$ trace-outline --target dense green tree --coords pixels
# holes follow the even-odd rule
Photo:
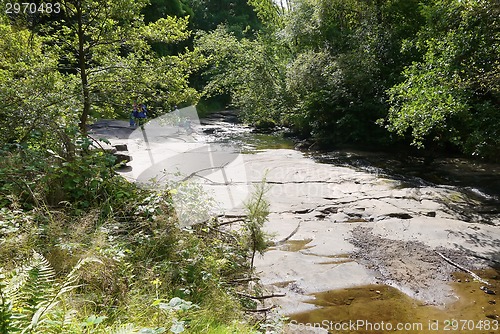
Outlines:
[[[275,51],[271,50],[268,43],[263,42],[262,38],[252,39],[239,39],[233,34],[227,31],[223,25],[212,32],[202,34],[198,37],[197,44],[201,51],[209,56],[211,64],[204,74],[210,79],[205,89],[205,94],[209,96],[226,93],[231,95],[233,104],[242,110],[251,121],[277,118],[278,107],[277,102],[281,99],[280,94],[283,82],[283,69],[277,59],[274,59]]]
[[[405,80],[391,89],[391,107],[388,118],[388,129],[402,135],[409,134],[413,139],[413,144],[421,147],[432,141],[441,144],[451,143],[468,154],[493,158],[498,157],[500,142],[500,89],[500,5],[496,2],[477,0],[458,1],[454,0],[439,0],[430,5],[422,7],[422,11],[426,18],[426,24],[419,33],[418,38],[412,46],[424,53],[423,59],[407,67],[404,72]]]
[[[4,17],[0,25],[0,144],[8,143],[29,144],[54,149],[54,146],[67,142],[65,133],[74,127],[76,115],[72,107],[77,102],[72,94],[76,84],[74,78],[65,76],[58,71],[58,60],[57,55],[44,49],[43,39],[25,28],[14,26]]]
[[[223,87],[232,95],[232,103],[243,110],[247,120],[252,123],[270,118],[289,126],[304,136],[311,135],[324,142],[350,142],[357,141],[372,142],[388,137],[374,122],[387,114],[386,90],[400,80],[399,72],[413,56],[400,57],[400,49],[404,39],[411,38],[418,30],[423,21],[418,13],[419,1],[294,0],[282,7],[270,0],[251,0],[250,4],[254,6],[259,18],[266,21],[266,29],[261,31],[251,47],[243,48],[244,40],[237,44],[220,43],[220,47],[227,50],[231,44],[237,51],[230,53],[219,50],[215,43],[207,43],[207,37],[200,41],[207,46],[214,60],[209,73],[219,72],[208,88]],[[398,21],[401,25],[397,30]]]
[[[209,31],[213,30],[221,24],[225,26],[228,31],[235,33],[239,38],[248,31],[259,29],[260,23],[255,13],[247,2],[247,0],[185,0],[193,12],[192,23],[193,29],[198,30]]]
[[[129,103],[135,99],[160,101],[174,103],[196,99],[196,92],[188,87],[187,77],[202,61],[195,53],[189,52],[174,56],[159,56],[151,50],[151,42],[172,43],[186,39],[189,35],[187,28],[188,20],[184,18],[165,17],[145,25],[141,12],[147,1],[122,0],[116,1],[65,0],[61,2],[63,20],[48,27],[50,39],[67,67],[76,71],[80,85],[78,93],[81,97],[80,122],[80,130],[85,132],[85,126],[92,111],[99,115],[112,111]]]
[[[197,91],[189,87],[189,77],[203,62],[203,58],[195,51],[183,50],[179,53],[168,55],[159,54],[151,48],[154,43],[173,44],[187,39],[191,33],[187,30],[188,19],[168,16],[146,23],[141,13],[148,1],[124,0],[116,1],[62,0],[59,14],[40,14],[39,24],[28,23],[30,17],[20,15],[7,17],[3,15],[1,29],[2,57],[0,80],[0,93],[4,102],[0,108],[3,115],[0,127],[13,130],[5,132],[5,142],[21,141],[36,133],[35,129],[57,126],[61,129],[69,129],[71,124],[78,122],[80,131],[85,132],[89,117],[113,116],[122,111],[135,100],[167,106],[184,102],[195,102],[198,96]],[[11,116],[16,114],[15,121]]]
[[[183,17],[189,15],[193,15],[192,9],[182,0],[150,0],[148,4],[143,8],[142,12],[144,15],[144,19],[145,23],[155,22],[159,19],[169,16]]]
[[[331,143],[346,142],[361,142],[375,144],[386,141],[388,136],[375,125],[376,119],[385,115],[388,107],[385,90],[398,82],[401,70],[405,64],[416,56],[401,57],[400,49],[404,40],[410,38],[417,32],[423,21],[417,10],[419,5],[419,1],[357,1],[294,0],[293,9],[287,14],[284,35],[297,59],[288,68],[288,76],[293,78],[293,88],[296,104],[290,111],[296,119],[300,119],[299,128],[305,125],[304,130],[312,130],[312,135],[323,141]],[[325,78],[318,82],[314,77]],[[309,70],[303,70],[309,66],[313,67]],[[311,81],[319,84],[310,85]]]

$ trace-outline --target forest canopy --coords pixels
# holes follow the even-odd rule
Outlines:
[[[499,156],[500,3],[486,0],[235,0],[161,0],[79,1],[63,0],[60,13],[15,14],[2,12],[0,20],[1,56],[0,92],[3,102],[0,113],[16,117],[0,117],[1,139],[6,142],[24,142],[36,129],[51,128],[51,133],[67,132],[72,126],[83,132],[90,119],[123,116],[137,98],[166,112],[176,104],[204,103],[240,109],[243,117],[248,123],[285,126],[300,137],[309,137],[328,147],[340,144],[367,144],[371,146],[387,146],[395,143],[433,150],[450,150],[472,156],[495,159]],[[53,118],[61,121],[58,129],[49,123]]]
[[[233,106],[242,110],[248,122],[255,124],[265,121],[289,127],[301,136],[313,138],[330,146],[341,143],[359,143],[379,146],[397,143],[435,150],[450,150],[478,157],[497,159],[500,146],[499,76],[500,70],[500,5],[497,1],[475,0],[294,0],[286,1],[252,0],[251,4],[262,21],[262,28],[252,36],[242,38],[224,26],[198,35],[196,44],[211,60],[206,76],[205,95],[230,94]]]

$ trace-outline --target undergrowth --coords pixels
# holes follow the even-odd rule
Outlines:
[[[216,219],[182,228],[176,218],[169,189],[153,190],[140,189],[115,173],[112,160],[107,154],[98,150],[89,150],[80,143],[78,153],[69,160],[51,152],[32,151],[28,148],[2,151],[0,163],[0,315],[0,333],[241,333],[259,333],[259,324],[243,314],[244,308],[251,306],[248,300],[244,301],[235,292],[242,289],[240,282],[252,274],[250,261],[256,248],[249,249],[245,237],[234,231],[221,230]]]

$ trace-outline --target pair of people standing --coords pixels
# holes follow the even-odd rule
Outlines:
[[[145,122],[145,120],[147,117],[147,109],[145,104],[139,104],[135,103],[134,102],[132,111],[130,115],[130,127],[135,127],[138,125],[142,126]]]

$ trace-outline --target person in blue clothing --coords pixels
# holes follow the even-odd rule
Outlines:
[[[135,121],[137,114],[138,108],[137,103],[134,102],[132,108],[132,110],[130,114],[129,121],[130,127],[134,128],[136,125],[136,119]]]
[[[147,118],[147,109],[145,104],[140,104],[139,109],[138,118]]]
[[[145,104],[140,104],[134,103],[133,105],[133,109],[130,118],[130,126],[133,127],[140,125],[142,127],[145,123],[145,121],[147,117],[147,108]]]

